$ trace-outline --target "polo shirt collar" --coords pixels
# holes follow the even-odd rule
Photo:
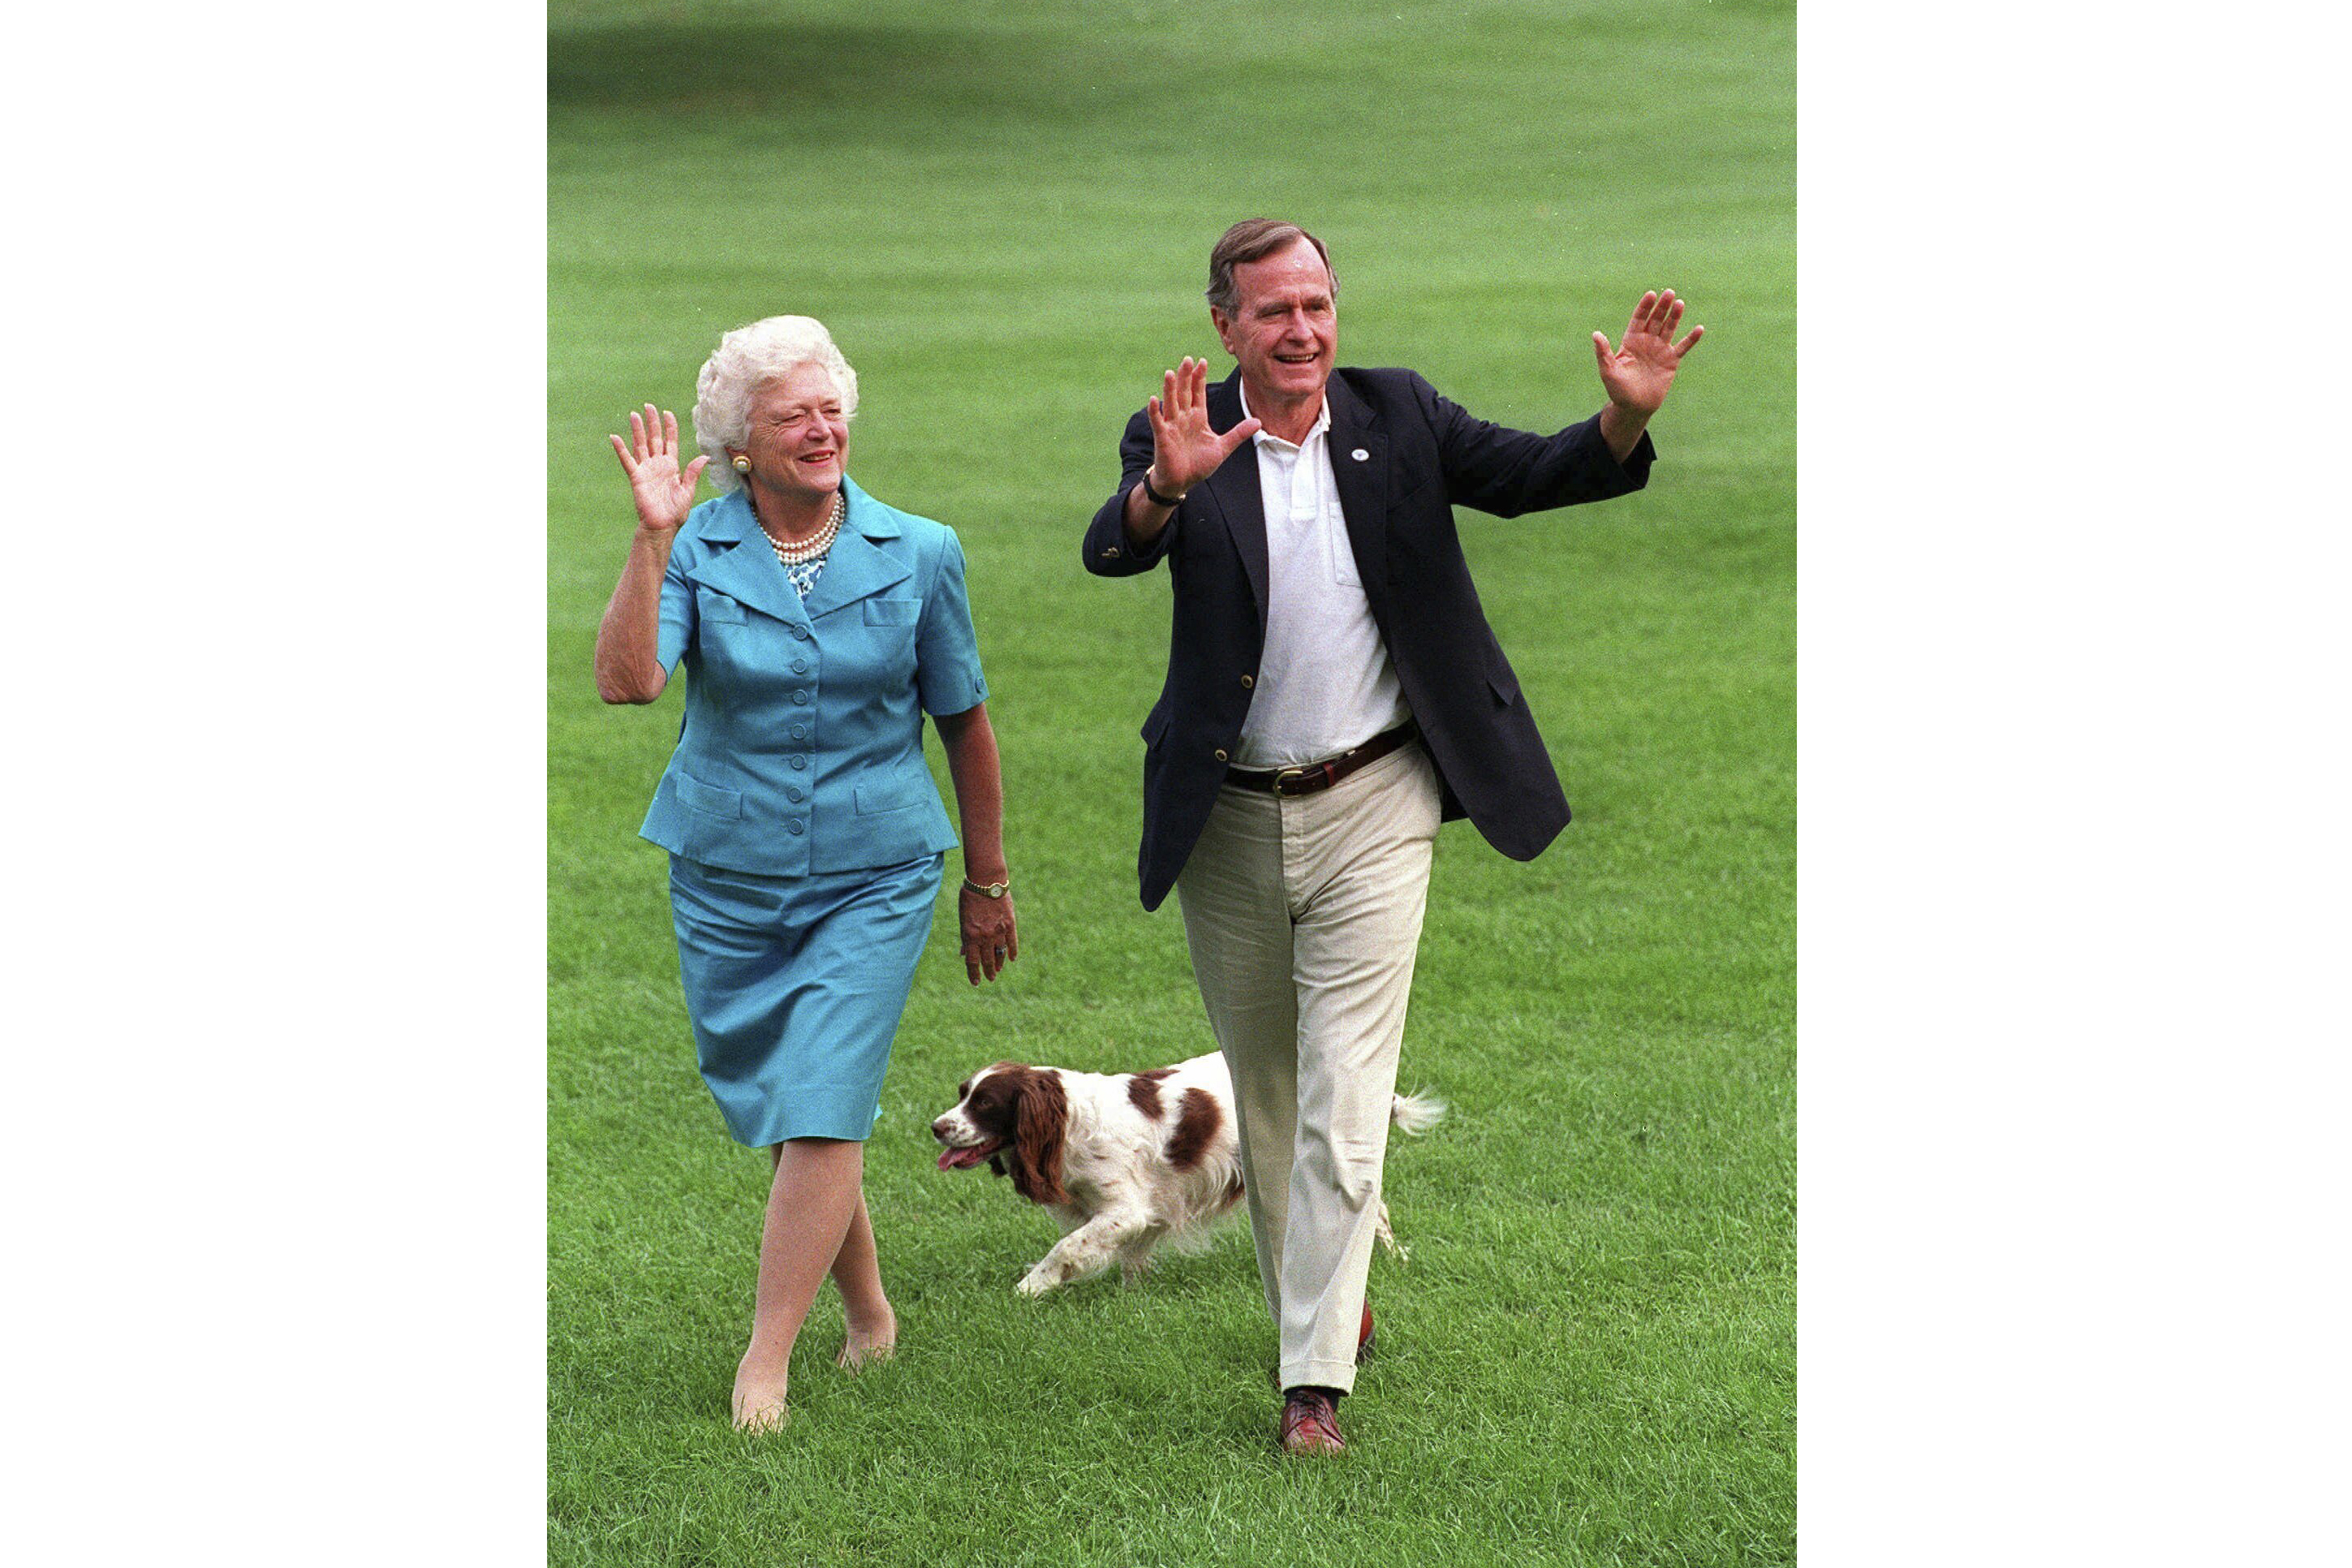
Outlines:
[[[1305,446],[1328,432],[1331,420],[1331,402],[1328,383],[1327,382],[1316,421],[1305,437],[1296,447],[1263,428],[1253,436],[1254,442],[1263,444],[1267,443],[1293,450],[1303,450]],[[1252,418],[1247,401],[1245,384],[1236,375],[1235,384],[1240,396],[1243,419]]]

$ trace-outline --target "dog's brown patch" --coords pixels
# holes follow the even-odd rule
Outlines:
[[[1148,1119],[1157,1121],[1160,1117],[1162,1105],[1156,1075],[1139,1074],[1129,1077],[1127,1092],[1132,1105]]]
[[[1188,1170],[1201,1163],[1223,1119],[1214,1098],[1202,1089],[1191,1087],[1183,1094],[1176,1124],[1165,1151],[1171,1168]]]
[[[1061,1184],[1067,1110],[1066,1098],[1058,1075],[1017,1063],[999,1062],[962,1086],[964,1114],[979,1131],[1007,1144],[989,1156],[989,1167],[998,1175],[1009,1175],[1022,1196],[1041,1204],[1065,1203],[1068,1197]]]
[[[1023,1196],[1038,1204],[1064,1204],[1070,1200],[1062,1186],[1064,1144],[1067,1121],[1067,1100],[1058,1075],[1015,1065],[1003,1075],[1015,1079],[1017,1089],[1013,1104],[1013,1143],[1003,1152],[1015,1189]]]

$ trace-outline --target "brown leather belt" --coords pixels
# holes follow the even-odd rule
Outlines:
[[[1328,788],[1370,763],[1395,751],[1417,737],[1415,722],[1410,721],[1333,758],[1320,762],[1273,770],[1228,769],[1225,783],[1287,797],[1315,793]]]

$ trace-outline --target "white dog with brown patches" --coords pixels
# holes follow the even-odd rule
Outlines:
[[[1034,1297],[1104,1269],[1116,1258],[1131,1280],[1163,1238],[1182,1251],[1205,1245],[1210,1225],[1240,1203],[1244,1190],[1229,1074],[1223,1055],[1212,1052],[1171,1067],[1129,1075],[1105,1075],[1000,1061],[960,1084],[958,1103],[932,1123],[942,1171],[988,1164],[1024,1197],[1050,1210],[1064,1237],[1014,1287],[1019,1294]],[[1391,1124],[1415,1136],[1444,1116],[1444,1103],[1424,1096],[1393,1096]],[[1401,1258],[1408,1256],[1391,1232],[1384,1199],[1378,1221],[1378,1237]]]

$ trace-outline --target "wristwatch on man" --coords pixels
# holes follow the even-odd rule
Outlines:
[[[968,877],[963,879],[963,889],[993,900],[1002,900],[1009,891],[1009,881],[1001,881],[986,884],[976,883]]]
[[[1147,468],[1140,479],[1141,487],[1149,500],[1159,507],[1171,509],[1179,505],[1188,492],[1181,492],[1173,496],[1163,495],[1153,483],[1153,468]]]

